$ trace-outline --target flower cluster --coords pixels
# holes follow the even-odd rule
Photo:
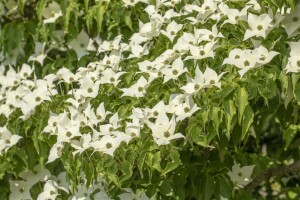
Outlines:
[[[185,129],[195,115],[205,118],[211,113],[198,114],[204,105],[205,109],[209,107],[201,97],[219,92],[233,80],[241,81],[248,74],[255,74],[258,68],[272,67],[271,63],[281,55],[275,48],[277,41],[270,42],[267,37],[279,28],[287,35],[290,52],[285,68],[286,72],[298,73],[300,69],[300,41],[294,41],[294,36],[299,36],[299,6],[293,10],[265,11],[256,0],[243,1],[243,9],[235,5],[234,1],[208,0],[185,3],[179,0],[158,0],[155,4],[146,0],[122,0],[123,10],[130,10],[135,6],[143,6],[142,13],[145,19],[139,19],[133,29],[131,21],[126,23],[132,32],[129,36],[119,30],[118,34],[105,36],[100,34],[93,37],[88,29],[77,26],[78,31],[70,35],[57,24],[64,20],[65,11],[70,18],[71,9],[63,9],[57,0],[45,4],[41,17],[41,26],[51,30],[52,41],[38,39],[32,47],[33,51],[28,55],[24,50],[22,42],[8,52],[0,48],[0,116],[8,122],[12,119],[21,120],[25,122],[42,110],[48,113],[46,125],[39,129],[37,138],[52,142],[46,164],[53,164],[63,156],[65,149],[71,149],[72,157],[97,154],[114,157],[119,147],[138,143],[144,133],[149,133],[149,139],[159,148],[174,146],[189,141]],[[30,190],[37,182],[44,182],[43,191],[38,195],[38,199],[54,199],[62,193],[68,194],[70,199],[87,199],[89,195],[96,199],[110,199],[100,180],[92,182],[87,188],[87,180],[81,174],[82,181],[76,190],[71,190],[67,175],[63,172],[57,176],[51,175],[50,171],[36,166],[33,171],[22,172],[19,177],[23,179],[10,181],[11,199],[32,199]],[[0,157],[26,136],[20,132],[13,134],[8,124],[0,127]],[[244,178],[250,178],[254,166],[240,168],[235,164],[229,174],[231,181],[244,186],[247,182]],[[125,193],[120,195],[121,199],[139,198],[148,199],[144,192],[138,194],[127,188]],[[216,128],[215,135],[219,132],[219,124],[225,122],[221,120],[203,127],[205,134],[211,131],[212,127]],[[234,116],[236,112],[233,103],[229,101],[229,111],[224,108],[221,112]],[[110,1],[99,1],[98,10],[105,9],[110,5]],[[66,62],[58,63],[58,67],[51,63],[57,60],[67,60],[68,56],[73,58]],[[238,105],[239,112],[244,111],[248,103],[244,105]],[[94,18],[100,21],[103,17],[97,9],[98,15]],[[219,115],[216,110],[212,120],[218,120]],[[247,171],[243,176],[237,177],[237,173]],[[56,109],[57,101],[60,101],[60,109]],[[241,129],[248,131],[249,126]],[[82,10],[76,16],[86,12]],[[73,67],[74,63],[78,63],[78,67]],[[74,11],[81,8],[74,6]],[[113,24],[107,28],[113,29]],[[241,121],[249,120],[245,117]]]

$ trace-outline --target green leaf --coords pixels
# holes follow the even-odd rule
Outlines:
[[[24,8],[26,1],[27,0],[18,0],[18,7],[19,11],[23,14],[24,12]]]
[[[300,84],[298,83],[296,84],[295,85],[293,93],[294,92],[295,101],[296,100],[298,102],[300,102]]]
[[[128,13],[125,14],[124,19],[125,24],[129,27],[132,32],[133,30],[131,18],[131,15],[129,11]]]
[[[38,1],[37,2],[36,8],[37,14],[37,16],[40,22],[41,21],[43,20],[42,16],[45,8],[48,2],[48,0],[40,0]]]
[[[159,186],[159,190],[162,195],[170,196],[171,193],[172,195],[173,188],[169,180],[165,179],[166,180],[163,180],[161,184]]]
[[[170,153],[170,156],[172,160],[172,162],[168,162],[166,167],[163,170],[161,175],[163,176],[169,172],[174,170],[175,169],[179,166],[181,162],[180,157],[178,150],[172,149]]]
[[[287,109],[287,107],[291,100],[293,99],[294,95],[293,96],[292,82],[289,76],[288,80],[288,84],[287,91],[285,96],[285,100],[284,104],[286,109]]]
[[[229,180],[228,180],[224,177],[220,178],[218,178],[217,181],[219,186],[218,190],[218,194],[219,196],[224,198],[231,199],[232,189],[233,189],[231,184]]]
[[[233,118],[236,113],[236,108],[233,101],[231,100],[227,100],[223,102],[225,103],[223,105],[225,113],[225,114],[227,121],[226,120],[227,133],[226,135],[228,139],[230,139],[231,127]]]
[[[215,185],[214,184],[214,180],[213,176],[211,176],[207,174],[202,180],[201,182],[202,186],[202,190],[198,191],[200,192],[199,196],[200,198],[198,199],[209,200],[210,200],[213,194]]]
[[[283,136],[283,140],[285,141],[285,145],[284,150],[288,150],[287,149],[295,137],[299,128],[297,125],[290,125],[285,131],[284,129]]]
[[[242,135],[241,139],[243,140],[247,133],[253,121],[254,117],[254,113],[252,109],[248,104],[245,109],[243,121],[242,119]]]
[[[132,165],[127,160],[123,160],[122,165],[121,172],[122,170],[123,174],[120,178],[120,182],[123,182],[131,177],[133,173],[132,169]]]
[[[95,18],[96,17],[97,26],[98,34],[101,32],[102,28],[103,19],[104,19],[103,17],[106,11],[106,5],[104,4],[100,5],[97,6],[96,14]]]
[[[266,105],[268,105],[268,100],[275,96],[278,89],[277,88],[276,82],[272,79],[267,79],[267,81],[260,81],[258,84],[258,90],[260,94],[261,94],[265,101]]]
[[[237,100],[238,116],[238,120],[239,124],[241,124],[243,117],[244,111],[246,107],[248,104],[248,94],[246,89],[244,88],[239,88],[237,92]]]

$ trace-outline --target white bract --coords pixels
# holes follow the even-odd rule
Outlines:
[[[17,143],[22,137],[18,135],[13,134],[8,130],[6,126],[2,127],[0,127],[0,156],[1,156],[3,151],[5,152]]]
[[[266,38],[268,30],[272,27],[272,19],[268,14],[256,15],[249,13],[248,16],[248,22],[250,29],[247,29],[244,36],[244,40],[246,40],[252,37],[261,37]]]
[[[172,43],[174,39],[179,31],[182,29],[183,25],[181,24],[177,24],[176,21],[173,21],[167,25],[166,30],[167,31],[163,30],[160,32],[171,40]]]
[[[139,98],[139,97],[143,97],[146,92],[147,87],[149,86],[149,83],[143,76],[139,78],[139,79],[135,84],[128,88],[120,89],[123,91],[123,95],[121,96],[129,96]]]
[[[89,38],[85,31],[83,30],[82,30],[77,37],[78,38],[73,39],[69,44],[73,50],[77,53],[78,60],[82,57],[87,54],[87,48],[89,44]]]
[[[54,1],[52,1],[52,2],[48,4],[48,5],[45,9],[43,13],[43,17],[46,19],[43,20],[44,24],[53,23],[60,17],[62,16],[62,12],[60,8],[59,4]]]
[[[147,122],[147,126],[151,129],[153,138],[158,145],[165,145],[169,144],[171,140],[177,139],[180,138],[184,138],[184,136],[180,133],[175,133],[176,123],[174,115],[170,120],[168,117],[166,113],[161,113],[157,118],[155,122],[156,123],[153,123],[149,121]]]
[[[240,186],[244,186],[249,183],[251,179],[251,175],[255,166],[254,165],[246,166],[241,167],[235,162],[233,166],[232,165],[232,170],[228,172],[228,174],[230,178],[235,184]]]

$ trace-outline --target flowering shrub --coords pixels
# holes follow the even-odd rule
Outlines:
[[[7,0],[0,3],[0,30],[1,35],[0,58],[0,199],[162,199],[256,199],[260,198],[283,199],[299,199],[299,138],[297,134],[300,128],[298,119],[300,98],[300,7],[295,0],[117,0],[64,0]]]

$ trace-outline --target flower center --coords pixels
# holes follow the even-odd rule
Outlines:
[[[187,107],[185,107],[184,110],[185,113],[189,112],[191,110]]]
[[[239,55],[235,55],[235,59],[239,59],[241,57]]]
[[[262,30],[263,28],[263,26],[259,25],[257,27],[258,30]]]
[[[215,80],[210,80],[210,84],[215,84]]]
[[[143,88],[142,87],[138,87],[138,91],[141,92],[143,91]]]
[[[204,50],[200,50],[200,54],[201,56],[205,55],[205,51]]]
[[[300,67],[300,60],[297,61],[297,66]]]
[[[88,88],[87,92],[88,90],[88,93],[92,93],[93,91],[93,89],[92,88]]]
[[[67,137],[71,137],[72,135],[72,134],[69,130],[66,134]]]
[[[35,99],[36,102],[40,102],[41,101],[41,97],[37,96]]]
[[[178,74],[178,70],[174,69],[172,72],[173,75],[177,75]]]
[[[175,32],[173,31],[170,32],[171,35],[175,35]]]
[[[171,134],[167,131],[168,132],[164,132],[164,137],[168,138],[170,135]]]
[[[133,132],[131,132],[131,137],[135,137],[137,135]]]
[[[200,85],[199,84],[195,84],[194,87],[195,91],[196,90],[200,89]]]
[[[111,77],[110,80],[111,82],[115,82],[115,78],[113,77]]]
[[[244,63],[245,66],[250,66],[250,62],[246,60]]]
[[[154,116],[158,116],[159,115],[158,111],[154,111],[153,114]]]
[[[260,59],[261,61],[265,61],[266,59],[265,55],[264,57],[263,55]]]
[[[107,143],[106,146],[107,149],[109,149],[113,146],[112,145],[111,143]]]

